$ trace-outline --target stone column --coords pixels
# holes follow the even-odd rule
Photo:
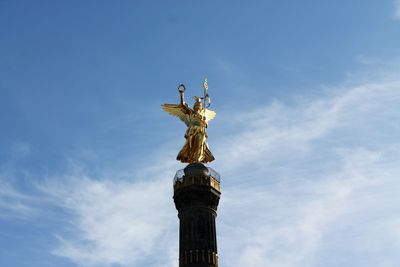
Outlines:
[[[179,267],[218,267],[218,260],[215,219],[217,215],[217,208],[220,197],[220,181],[218,173],[200,163],[194,163],[189,165],[181,172],[178,171],[174,181],[174,200],[180,222],[179,247]]]

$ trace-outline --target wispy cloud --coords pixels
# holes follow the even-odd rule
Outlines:
[[[83,173],[62,178],[62,183],[48,183],[41,186],[41,190],[54,197],[64,209],[71,213],[71,228],[65,233],[58,235],[60,246],[52,252],[56,255],[67,258],[77,263],[81,266],[167,266],[168,261],[176,265],[177,235],[175,229],[177,225],[176,212],[171,204],[171,180],[167,178],[172,176],[167,162],[162,165],[145,170],[147,180],[137,181],[124,181],[111,179],[99,180],[90,179]],[[158,257],[151,257],[158,254]]]
[[[398,222],[399,216],[388,213],[395,207],[384,202],[398,203],[400,199],[396,194],[384,195],[390,187],[400,187],[400,183],[395,179],[400,174],[398,149],[400,143],[397,138],[400,130],[397,124],[391,124],[400,118],[400,83],[392,80],[379,83],[371,83],[341,88],[318,99],[304,100],[297,106],[288,107],[278,103],[233,118],[233,126],[243,128],[229,139],[219,143],[218,154],[225,155],[220,161],[220,169],[227,170],[226,184],[230,187],[224,190],[222,224],[222,253],[228,256],[221,261],[223,266],[323,266],[320,258],[323,253],[332,254],[340,247],[353,255],[357,253],[353,247],[364,247],[364,251],[371,252],[378,248],[400,248],[398,242],[391,237],[392,228],[379,227],[379,235],[389,241],[385,244],[376,236],[372,237],[369,230],[386,221]],[[365,256],[344,260],[348,266],[373,266],[378,263],[372,258],[365,262]],[[327,236],[336,238],[344,231],[357,231],[358,237],[345,236],[340,244],[331,247]],[[395,264],[399,258],[391,250],[385,253],[387,264]],[[335,257],[324,256],[324,263],[331,261],[333,265],[344,264]],[[367,245],[365,236],[369,236],[371,245]],[[387,215],[378,219],[384,209]],[[241,218],[232,222],[231,218]],[[239,255],[234,251],[243,251]]]
[[[400,0],[394,0],[395,15],[396,19],[400,19]]]
[[[314,141],[323,139],[337,130],[349,129],[357,132],[357,127],[375,130],[369,126],[371,119],[383,121],[390,112],[394,116],[399,116],[398,111],[395,115],[396,107],[400,100],[400,82],[393,82],[371,83],[348,88],[338,88],[334,91],[328,91],[324,97],[312,100],[304,100],[295,107],[288,107],[276,102],[271,105],[248,113],[238,114],[229,114],[232,123],[228,129],[236,133],[229,138],[225,138],[218,143],[217,154],[226,155],[218,163],[222,169],[229,169],[233,166],[238,167],[247,164],[256,165],[260,162],[262,166],[269,162],[280,160],[284,157],[289,158],[298,152],[302,153],[310,148]]]
[[[338,247],[352,254],[357,248],[364,247],[364,252],[379,248],[398,246],[398,242],[394,239],[388,244],[382,243],[382,239],[390,238],[395,227],[375,229],[378,224],[388,221],[398,222],[399,216],[395,214],[388,214],[376,220],[375,216],[382,216],[382,211],[392,207],[385,207],[384,201],[392,201],[396,203],[400,200],[395,194],[385,195],[390,187],[399,185],[394,177],[398,177],[400,171],[396,165],[387,163],[395,154],[397,158],[400,154],[394,151],[374,152],[361,149],[353,149],[340,152],[341,169],[327,169],[324,174],[318,175],[307,173],[308,177],[299,178],[295,177],[281,177],[266,186],[235,187],[225,191],[222,210],[223,216],[222,221],[219,225],[223,246],[220,246],[223,266],[240,266],[244,264],[248,266],[321,266],[320,257],[323,252],[333,255],[324,257],[323,262],[332,262],[332,266],[337,264]],[[396,263],[396,257],[394,253],[385,253],[389,262]],[[335,246],[331,246],[329,238],[337,238],[343,239]],[[370,235],[371,227],[379,232],[380,237]],[[247,179],[260,179],[261,173]],[[355,263],[361,259],[355,258],[352,266],[361,266]],[[230,218],[241,218],[235,222]],[[238,255],[235,251],[242,251]],[[347,261],[346,266],[352,263]],[[397,159],[396,164],[400,163]]]
[[[18,188],[15,185],[16,176],[25,178],[30,175],[23,169],[18,168],[18,161],[26,157],[30,152],[30,148],[29,144],[22,142],[11,144],[9,151],[7,151],[9,155],[9,160],[1,163],[0,168],[0,218],[13,217],[26,218],[30,217],[36,213],[36,208],[34,207],[37,201],[36,198],[23,192]]]
[[[221,266],[312,266],[318,263],[318,252],[329,243],[325,238],[341,227],[355,228],[352,213],[361,213],[360,218],[371,216],[385,205],[377,206],[372,211],[359,208],[360,197],[371,203],[367,196],[375,194],[374,187],[386,186],[399,172],[395,164],[388,168],[385,163],[395,159],[393,151],[384,146],[393,145],[394,140],[374,140],[377,134],[393,135],[378,129],[385,126],[388,118],[400,118],[396,108],[400,103],[400,83],[391,81],[338,89],[317,99],[304,99],[296,106],[289,107],[277,102],[244,114],[233,114],[233,125],[226,128],[232,130],[230,138],[217,141],[218,169],[229,175],[223,183],[223,195],[219,220]],[[81,180],[66,193],[56,194],[75,215],[73,234],[61,238],[60,247],[54,252],[86,266],[119,264],[123,266],[140,266],[157,250],[158,259],[146,264],[152,266],[176,266],[177,230],[177,221],[171,198],[172,193],[170,181],[164,178],[172,175],[162,170],[167,168],[140,172],[149,180],[138,182],[98,181],[87,178]],[[356,144],[345,139],[359,139]],[[318,169],[313,166],[316,162],[322,166]],[[382,231],[381,235],[389,235],[388,231]],[[58,192],[54,187],[47,192]],[[168,253],[161,248],[171,249]],[[344,242],[358,242],[353,239]],[[276,176],[266,178],[267,174]]]
[[[18,190],[11,184],[6,182],[2,179],[0,179],[0,217],[7,217],[11,216],[14,217],[16,216],[21,218],[28,217],[36,212],[32,205],[32,198],[27,195],[22,193]]]
[[[400,185],[396,178],[400,176],[400,143],[398,139],[400,128],[395,122],[400,120],[400,80],[383,80],[378,82],[327,89],[318,97],[299,99],[297,104],[289,106],[277,101],[269,105],[244,113],[230,113],[229,117],[219,116],[226,125],[213,139],[214,152],[218,159],[214,165],[222,174],[222,196],[218,219],[219,247],[221,266],[268,266],[281,267],[304,266],[322,266],[321,259],[333,266],[379,266],[374,257],[377,250],[384,254],[387,267],[398,262],[397,252],[400,248],[397,228],[400,218],[395,211],[400,200],[397,193]],[[39,185],[40,190],[67,214],[70,220],[55,233],[60,243],[53,253],[82,266],[177,266],[178,222],[173,204],[171,179],[178,166],[168,154],[165,148],[160,148],[159,157],[150,156],[149,165],[130,172],[131,181],[117,171],[107,171],[110,177],[93,178],[80,168],[71,168],[72,172]],[[11,190],[5,190],[13,201],[25,196]],[[223,136],[219,141],[216,136]]]

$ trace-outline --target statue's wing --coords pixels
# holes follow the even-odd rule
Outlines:
[[[188,125],[188,115],[190,114],[191,110],[187,105],[175,104],[163,104],[162,106],[163,110],[171,115],[178,117],[181,120],[187,125]]]
[[[215,118],[216,114],[217,113],[211,110],[207,109],[205,111],[205,115],[203,115],[207,118],[206,119],[207,122]]]

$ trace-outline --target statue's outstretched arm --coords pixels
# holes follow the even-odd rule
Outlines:
[[[178,104],[163,104],[162,106],[163,110],[171,115],[178,117],[181,120],[188,126],[189,122],[187,114],[188,115],[193,114],[193,110],[185,103],[184,97],[184,93],[186,89],[184,85],[182,84],[178,86],[178,90],[180,94],[180,103]]]
[[[182,84],[178,86],[178,91],[180,95],[180,105],[181,111],[185,114],[191,114],[191,110],[192,111],[186,103],[184,97],[184,93],[186,89],[184,85]]]
[[[180,103],[181,105],[185,105],[186,104],[184,98],[184,92],[183,91],[179,91],[180,95]]]

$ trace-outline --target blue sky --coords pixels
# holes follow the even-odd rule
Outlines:
[[[168,267],[177,266],[178,238],[178,220],[172,199],[172,181],[175,171],[185,166],[174,159],[184,142],[184,124],[161,111],[160,104],[178,102],[177,85],[183,82],[187,87],[187,100],[202,93],[202,80],[208,78],[213,110],[218,114],[208,127],[209,145],[216,159],[210,165],[222,175],[222,196],[217,221],[220,266],[311,267],[327,266],[392,267],[400,263],[400,218],[399,214],[400,166],[400,1],[200,1],[2,1],[0,6],[0,266],[61,267],[116,267],[135,266]]]

